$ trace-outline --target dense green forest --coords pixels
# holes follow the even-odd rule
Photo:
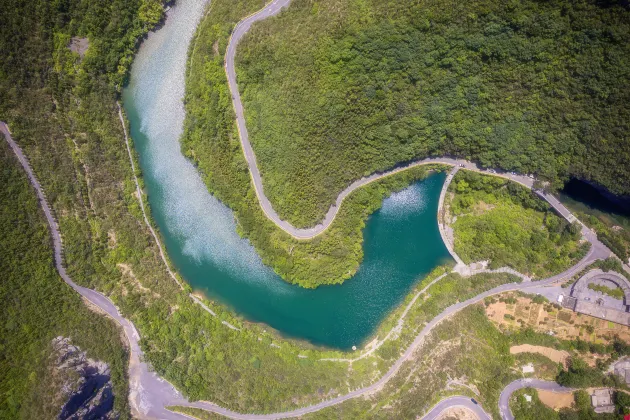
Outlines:
[[[456,301],[458,296],[471,296],[496,285],[515,281],[510,275],[482,276],[466,279],[450,276],[435,284],[426,300],[419,300],[408,314],[400,335],[377,353],[353,364],[350,370],[347,362],[319,362],[321,358],[345,358],[349,355],[336,351],[318,349],[278,337],[266,327],[242,322],[216,303],[206,302],[219,316],[213,317],[190,299],[168,275],[152,237],[142,218],[134,188],[132,171],[125,149],[123,130],[117,115],[115,79],[107,68],[84,68],[90,48],[83,59],[66,51],[67,44],[61,42],[55,54],[52,26],[67,36],[87,35],[92,46],[112,31],[121,36],[110,38],[117,41],[142,21],[131,19],[129,27],[108,25],[105,34],[75,33],[61,20],[28,12],[18,7],[36,7],[31,3],[27,6],[14,5],[24,19],[31,19],[28,25],[15,25],[11,31],[24,33],[24,62],[39,63],[31,70],[40,77],[16,82],[24,68],[3,68],[2,94],[11,98],[4,102],[0,119],[7,121],[17,142],[24,148],[58,219],[65,249],[64,258],[69,273],[78,283],[106,293],[138,329],[146,361],[162,376],[191,398],[209,400],[236,410],[260,412],[293,408],[370,383],[393,363],[402,348],[414,339],[416,328]],[[239,14],[233,21],[259,8],[259,2],[211,2],[208,16],[232,11]],[[140,7],[140,2],[103,6],[100,2],[94,9],[104,8],[113,15],[125,15],[125,10],[138,19],[132,7]],[[398,307],[374,335],[381,338],[396,324],[403,310]],[[404,185],[427,174],[423,169],[386,181]],[[222,325],[224,319],[241,328],[237,332]],[[47,31],[30,32],[39,25],[51,25]],[[377,194],[385,194],[390,187],[375,186]],[[358,197],[368,203],[375,198],[368,194]],[[128,49],[133,52],[134,41],[130,39]],[[40,6],[50,12],[48,2]]]
[[[283,15],[256,24],[237,48],[237,70],[250,136],[263,177],[266,193],[280,216],[298,226],[311,226],[321,219],[340,191],[360,176],[390,168],[398,163],[434,155],[450,154],[478,160],[482,165],[535,174],[559,187],[570,175],[594,181],[619,194],[630,194],[630,106],[630,12],[625,2],[612,0],[494,1],[447,1],[429,0],[410,2],[387,0],[294,0]],[[205,100],[205,108],[213,112],[214,102]],[[200,83],[213,83],[208,74]]]
[[[215,318],[192,301],[167,274],[157,248],[141,216],[116,105],[117,92],[124,81],[137,41],[162,15],[162,4],[149,0],[101,2],[93,1],[15,1],[7,1],[0,31],[2,49],[8,58],[0,62],[0,119],[8,122],[16,140],[24,149],[59,221],[68,271],[77,283],[105,292],[138,329],[147,363],[192,399],[205,399],[240,411],[265,411],[292,408],[367,384],[391,365],[403,347],[413,340],[418,328],[446,307],[494,286],[516,281],[508,275],[486,275],[463,279],[454,274],[443,278],[409,311],[400,335],[373,355],[352,364],[317,361],[325,357],[348,357],[340,352],[318,349],[282,339],[261,326],[245,323],[217,304],[207,302],[219,316]],[[216,70],[217,84],[206,84],[206,95],[219,101],[224,108],[193,114],[189,128],[193,126],[194,118],[208,118],[216,112],[212,127],[220,131],[224,182],[247,177],[234,132],[229,96],[224,89],[221,57],[217,68],[204,61],[208,73]],[[215,30],[221,37],[198,38],[197,49],[212,58],[214,41],[221,41],[220,55],[232,24],[261,6],[261,1],[226,2],[213,0],[199,36]],[[362,209],[376,208],[385,194],[427,174],[421,169],[376,185],[357,196]],[[3,209],[15,203],[24,182],[8,177],[1,190]],[[70,304],[56,305],[68,316],[66,328],[74,327],[71,313],[84,310],[78,297],[68,296]],[[90,44],[83,58],[67,49],[69,40],[74,36],[87,37]],[[44,266],[28,263],[26,268],[37,268],[37,276],[55,276],[48,249]],[[375,335],[381,339],[395,324],[403,309],[396,309]],[[242,190],[234,182],[235,195],[245,202],[255,200],[247,180]],[[466,371],[473,375],[486,375],[497,362],[493,359]],[[51,317],[42,321],[44,327],[56,319],[46,306],[40,306],[37,316]],[[39,240],[47,244],[47,232],[40,222]],[[240,331],[229,330],[220,322],[225,319],[239,327]],[[0,244],[8,250],[12,235],[3,235]],[[487,330],[488,342],[501,343],[494,332]],[[15,375],[0,380],[3,392]],[[18,293],[24,285],[23,278],[10,292]],[[94,315],[85,325],[104,321]],[[243,225],[239,208],[235,206],[241,230]],[[17,208],[36,208],[35,199],[32,203]],[[14,210],[1,213],[13,218]],[[11,316],[22,316],[22,307]],[[212,19],[220,15],[224,23]],[[418,402],[406,401],[410,408]],[[12,258],[23,257],[13,251]],[[25,227],[18,227],[23,232],[31,232]],[[46,277],[47,283],[58,278]],[[14,266],[13,258],[5,262]],[[5,337],[15,338],[13,331]],[[7,230],[12,224],[1,224]]]
[[[304,347],[264,332],[264,327],[255,325],[248,327],[220,306],[207,302],[219,316],[213,317],[190,299],[187,290],[181,290],[166,271],[157,247],[141,215],[116,104],[117,92],[126,75],[130,59],[138,40],[156,21],[148,9],[162,13],[162,5],[151,1],[79,2],[14,2],[6,7],[12,12],[3,17],[2,48],[13,56],[10,66],[3,60],[0,75],[0,120],[7,121],[15,139],[24,149],[58,219],[64,246],[64,257],[68,272],[76,282],[106,293],[135,325],[142,337],[141,343],[146,359],[158,373],[173,383],[188,397],[207,399],[240,410],[262,410],[274,407],[294,407],[299,398],[317,399],[319,386],[342,389],[356,385],[353,377],[346,383],[347,365],[328,363],[317,364],[297,357]],[[74,36],[88,36],[89,47],[83,59],[68,49],[68,40]],[[221,323],[224,318],[243,329],[239,332],[230,330]],[[339,352],[321,351],[315,357],[340,356]],[[90,49],[94,47],[101,51],[90,61]],[[365,379],[372,372],[366,369],[355,381]],[[12,203],[15,197],[3,194],[3,202]],[[3,378],[2,387],[9,387],[12,377]],[[273,339],[279,347],[269,347]],[[48,316],[44,307],[40,315]],[[91,20],[100,25],[88,25]]]
[[[64,283],[55,270],[50,234],[34,191],[14,154],[0,134],[0,246],[0,271],[2,278],[0,289],[0,419],[56,419],[66,401],[58,400],[63,391],[56,382],[48,359],[52,352],[51,340],[58,336],[68,337],[94,360],[102,360],[110,366],[114,391],[114,410],[123,418],[129,418],[127,371],[128,356],[121,340],[121,332],[114,322],[92,312],[84,305],[80,296]]]
[[[255,247],[265,263],[270,266],[286,281],[310,288],[325,284],[341,283],[355,273],[363,257],[363,229],[368,216],[380,207],[383,199],[391,193],[427,176],[430,170],[443,170],[438,164],[419,167],[382,179],[356,191],[345,200],[331,227],[312,240],[297,240],[280,229],[264,215],[255,194],[237,136],[232,105],[224,69],[224,54],[231,28],[249,11],[262,7],[261,2],[257,0],[234,4],[225,0],[210,3],[209,12],[199,26],[191,47],[185,99],[187,112],[182,147],[184,153],[197,164],[210,191],[234,211],[239,234],[248,238]]]
[[[453,197],[447,201],[454,234],[455,251],[465,263],[488,260],[490,269],[508,266],[533,278],[543,278],[562,272],[580,260],[588,250],[590,243],[580,244],[581,228],[578,224],[572,225],[554,213],[549,204],[525,187],[502,178],[483,175],[469,171],[459,171],[450,185],[448,191]]]

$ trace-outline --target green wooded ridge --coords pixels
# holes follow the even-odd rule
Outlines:
[[[0,80],[4,100],[0,119],[7,121],[16,139],[24,149],[58,219],[65,249],[64,257],[68,272],[77,283],[104,292],[113,300],[125,317],[133,322],[142,337],[141,344],[146,360],[158,374],[171,382],[189,398],[209,400],[233,410],[263,412],[287,410],[368,384],[388,369],[415,336],[415,329],[461,298],[470,297],[495,286],[519,280],[507,275],[485,275],[464,279],[451,274],[430,288],[430,298],[423,300],[409,311],[400,335],[371,356],[354,363],[351,370],[345,362],[318,362],[322,358],[344,358],[356,356],[282,339],[264,326],[250,324],[233,316],[228,310],[212,302],[206,302],[219,316],[214,318],[188,297],[189,290],[181,290],[169,276],[140,211],[116,106],[117,81],[106,67],[83,67],[89,60],[67,52],[67,43],[56,45],[52,42],[55,31],[70,36],[87,36],[92,46],[109,38],[110,31],[122,34],[144,24],[138,18],[139,3],[86,5],[90,12],[105,7],[112,21],[125,10],[133,17],[127,26],[108,25],[106,30],[83,33],[62,19],[53,18],[58,11],[42,0],[41,4],[13,4],[16,15],[6,22],[15,22],[9,33],[22,33],[24,44],[3,43],[9,50],[22,49],[24,61],[36,66],[29,71],[42,77],[23,78],[24,67],[4,67]],[[397,322],[404,308],[399,306],[375,333],[375,338],[383,338]],[[208,14],[235,10],[235,5],[212,2]],[[261,4],[241,5],[240,13],[244,15],[255,11]],[[419,282],[406,298],[407,303],[422,286]],[[225,319],[241,330],[230,330],[220,322]],[[440,268],[426,278],[429,282],[446,269]],[[10,204],[14,198],[8,191],[2,199]],[[38,7],[47,9],[43,17],[33,11]],[[133,51],[136,40],[129,38],[128,49]],[[117,43],[121,36],[111,36],[111,42]]]
[[[113,321],[96,314],[87,308],[78,294],[63,282],[56,271],[53,261],[53,253],[49,230],[35,194],[12,150],[0,134],[0,255],[0,271],[2,278],[0,289],[0,419],[54,419],[59,415],[69,396],[55,370],[56,357],[50,342],[57,336],[69,337],[72,343],[87,352],[87,357],[107,363],[110,369],[114,395],[114,411],[123,419],[129,418],[127,369],[128,355],[122,343],[121,331]]]
[[[59,221],[65,249],[65,264],[76,283],[105,292],[140,331],[145,359],[161,375],[192,399],[205,399],[239,411],[275,411],[321,400],[321,388],[325,394],[343,393],[367,383],[392,364],[403,347],[415,338],[415,329],[458,300],[473,296],[494,286],[518,280],[508,275],[483,275],[465,279],[450,274],[429,290],[430,297],[411,308],[400,336],[373,356],[354,363],[350,372],[346,363],[318,362],[319,357],[349,357],[339,352],[316,349],[278,337],[261,326],[246,324],[218,305],[207,302],[220,317],[213,317],[197,305],[170,279],[140,212],[115,102],[139,39],[158,21],[163,9],[161,3],[149,0],[100,2],[95,0],[25,1],[5,1],[0,41],[4,55],[0,63],[0,119],[8,122],[16,139],[25,151]],[[208,16],[221,15],[224,23],[215,20],[212,26],[227,32],[237,20],[261,7],[260,1],[211,2]],[[226,162],[236,162],[240,152],[229,114],[222,114],[232,154],[225,154]],[[91,43],[84,59],[67,50],[67,41],[73,36],[87,37]],[[394,325],[403,308],[394,311],[375,335],[381,338]],[[16,203],[15,189],[0,190],[4,207]],[[208,90],[230,108],[229,97],[225,90],[214,91]],[[3,300],[12,286],[7,282],[2,284],[2,308],[8,307]],[[233,331],[221,324],[223,318],[242,329]],[[425,279],[429,281],[445,269],[438,269]],[[50,259],[46,271],[54,275]],[[11,234],[2,236],[3,247]],[[46,307],[41,307],[40,314],[47,315]],[[226,165],[226,174],[234,168]],[[205,51],[212,52],[212,43]],[[42,225],[41,240],[45,237]]]
[[[497,1],[428,0],[408,2],[389,0],[294,0],[283,14],[256,24],[238,46],[236,66],[250,136],[263,177],[265,192],[280,216],[298,227],[308,227],[321,220],[339,192],[357,178],[416,159],[450,154],[478,160],[482,165],[538,175],[558,187],[570,176],[591,180],[618,194],[630,194],[630,42],[630,13],[626,2],[609,0]],[[204,109],[212,108],[215,103],[205,100]],[[204,83],[212,82],[201,74]]]
[[[258,202],[240,146],[224,66],[224,55],[230,33],[235,24],[250,11],[258,10],[263,4],[258,0],[246,0],[238,2],[219,0],[210,4],[209,12],[200,24],[192,43],[186,89],[186,118],[182,146],[183,151],[198,167],[210,192],[233,209],[240,235],[248,238],[261,256],[264,263],[270,266],[285,280],[310,289],[325,284],[341,283],[355,274],[363,258],[363,229],[368,216],[381,206],[383,198],[427,176],[430,171],[441,171],[448,167],[440,165],[424,165],[381,179],[355,191],[345,200],[331,226],[312,240],[297,240],[279,228],[265,216]]]

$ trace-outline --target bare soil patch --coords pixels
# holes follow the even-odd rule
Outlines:
[[[478,420],[478,418],[473,412],[466,408],[462,407],[453,407],[444,411],[436,420]]]
[[[544,404],[550,408],[555,410],[559,410],[563,408],[567,408],[571,407],[574,402],[573,392],[566,392],[562,393],[554,392],[546,390],[537,389],[539,400]]]
[[[77,53],[82,57],[84,56],[86,52],[89,47],[89,42],[88,38],[80,37],[73,37],[70,42],[69,49],[73,52]]]

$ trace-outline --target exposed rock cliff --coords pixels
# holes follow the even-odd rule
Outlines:
[[[72,345],[70,339],[61,336],[53,339],[52,344],[54,351],[53,356],[56,360],[54,365],[58,375],[63,378],[62,392],[67,399],[61,410],[58,418],[62,420],[71,419],[81,420],[102,419],[118,419],[118,414],[113,411],[114,396],[112,390],[109,366],[105,363],[87,358],[86,353],[76,346]]]

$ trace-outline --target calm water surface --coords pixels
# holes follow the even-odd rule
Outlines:
[[[194,166],[181,154],[179,141],[184,118],[182,102],[187,49],[197,24],[203,13],[205,1],[181,0],[170,12],[166,24],[144,42],[133,65],[130,83],[124,92],[124,103],[131,127],[131,134],[138,152],[153,216],[163,236],[168,253],[176,268],[193,288],[228,306],[249,320],[266,323],[287,336],[308,340],[315,344],[345,349],[362,344],[392,308],[399,304],[412,287],[436,266],[449,260],[449,255],[440,238],[436,220],[437,204],[445,174],[436,174],[385,200],[382,208],[370,218],[365,229],[364,261],[356,275],[342,285],[321,287],[313,291],[287,284],[262,262],[250,243],[237,235],[232,212],[209,194]]]

